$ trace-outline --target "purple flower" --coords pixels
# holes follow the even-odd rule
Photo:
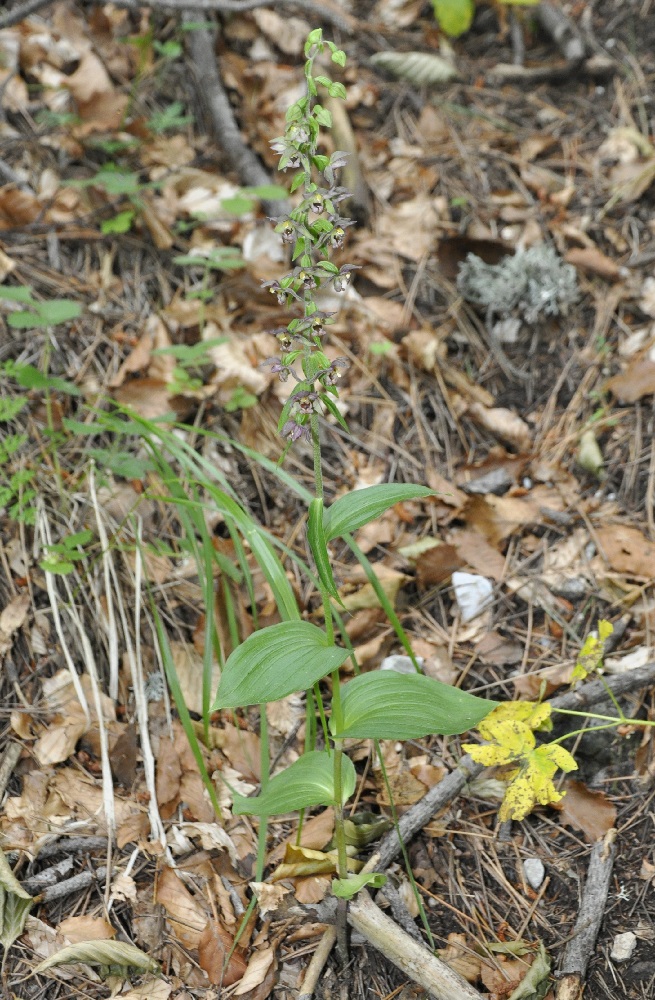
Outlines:
[[[270,367],[271,374],[278,374],[280,381],[285,382],[287,381],[292,371],[290,367],[282,363],[280,359],[271,357],[271,358],[266,359],[261,363],[260,367]]]
[[[297,441],[303,438],[311,443],[311,429],[309,424],[300,424],[294,420],[289,420],[284,425],[282,429],[282,436],[293,442]]]

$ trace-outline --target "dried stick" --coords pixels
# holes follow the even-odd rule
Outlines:
[[[4,795],[8,783],[11,776],[22,753],[22,748],[19,743],[11,742],[7,747],[0,762],[0,801]]]
[[[481,994],[457,973],[404,931],[375,905],[367,892],[363,889],[349,906],[348,919],[351,926],[362,934],[370,943],[407,976],[424,988],[436,1000],[481,1000]]]
[[[136,10],[147,8],[161,7],[171,10],[185,10],[234,13],[245,12],[263,7],[283,6],[280,2],[275,3],[271,0],[148,0],[115,0],[115,6]],[[298,8],[317,18],[343,31],[349,35],[353,35],[353,20],[344,12],[338,12],[323,4],[309,0],[286,0],[289,6]],[[26,17],[49,5],[54,0],[29,0],[0,17],[0,29],[6,28],[18,23]]]
[[[602,840],[597,841],[592,850],[578,916],[570,939],[565,949],[560,965],[560,973],[562,977],[558,985],[556,995],[557,1000],[576,1000],[580,997],[589,962],[592,955],[604,912],[616,850],[616,829],[611,828]]]
[[[308,966],[303,980],[301,993],[298,1000],[310,1000],[314,993],[321,974],[336,941],[337,933],[336,926],[332,925],[325,930]]]
[[[267,185],[271,183],[270,177],[255,154],[243,141],[228,98],[220,77],[211,34],[206,28],[189,31],[189,41],[192,69],[199,94],[206,107],[211,119],[213,130],[230,165],[243,183],[250,186]],[[272,214],[284,213],[283,202],[264,202],[264,210]],[[187,9],[184,15],[185,24],[194,21],[188,4],[184,4]]]
[[[429,820],[461,792],[468,780],[478,775],[483,769],[482,765],[476,763],[467,755],[460,760],[456,769],[435,786],[399,820],[399,827],[403,842],[407,843]],[[607,698],[607,691],[602,681],[592,681],[551,700],[552,710],[563,709],[582,711]],[[607,678],[605,682],[616,696],[647,687],[655,682],[655,661],[639,668]],[[395,828],[383,838],[378,849],[366,865],[365,871],[384,871],[402,849]]]

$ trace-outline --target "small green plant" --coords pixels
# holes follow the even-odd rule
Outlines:
[[[470,29],[475,14],[476,0],[432,0],[435,16],[443,33],[456,38]],[[519,7],[529,7],[536,6],[539,0],[495,0],[496,5],[500,8]]]
[[[319,421],[328,414],[344,425],[337,403],[339,378],[349,362],[343,358],[329,359],[323,348],[333,316],[319,308],[315,297],[325,285],[341,292],[347,285],[355,268],[348,264],[336,265],[331,257],[342,248],[350,220],[339,215],[339,206],[349,193],[338,184],[338,172],[347,155],[337,150],[328,156],[318,152],[319,129],[331,127],[331,113],[317,101],[319,85],[333,97],[345,98],[344,85],[314,71],[315,61],[328,49],[333,63],[343,67],[346,55],[317,30],[310,32],[305,48],[306,94],[288,109],[286,133],[271,144],[280,157],[279,169],[296,169],[290,191],[300,191],[300,203],[288,215],[275,221],[275,228],[291,249],[292,269],[280,279],[264,283],[280,302],[295,314],[276,334],[282,353],[266,363],[284,381],[293,379],[295,386],[281,412],[278,428],[288,447],[301,439],[312,446],[315,491],[309,502],[307,537],[314,564],[312,575],[321,597],[323,627],[301,619],[294,601],[281,623],[257,630],[234,650],[224,664],[214,709],[235,709],[259,703],[262,741],[265,745],[265,704],[298,691],[307,690],[309,732],[315,733],[301,758],[269,780],[267,766],[258,795],[249,799],[235,793],[233,812],[260,816],[260,833],[270,815],[322,805],[335,807],[338,869],[335,893],[347,898],[367,883],[381,881],[379,874],[356,878],[349,876],[342,809],[356,788],[355,768],[343,749],[345,738],[419,738],[433,733],[460,734],[482,720],[495,705],[418,673],[408,676],[388,671],[360,675],[343,685],[338,672],[351,653],[335,639],[335,622],[340,599],[334,578],[328,544],[337,538],[346,538],[399,500],[429,496],[432,492],[423,486],[384,484],[344,496],[331,505],[325,506]],[[323,749],[319,749],[313,717],[317,705],[322,725]],[[329,678],[331,701],[326,705],[320,683]]]
[[[7,314],[7,324],[14,329],[28,329],[45,328],[63,323],[79,317],[83,311],[80,304],[72,300],[66,299],[55,299],[40,301],[34,298],[31,286],[0,286],[0,299],[17,304],[16,308]]]

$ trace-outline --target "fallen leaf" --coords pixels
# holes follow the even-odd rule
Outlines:
[[[241,950],[237,948],[232,954],[224,971],[225,958],[233,946],[233,936],[219,923],[214,919],[207,921],[198,941],[198,960],[201,967],[206,973],[212,985],[219,985],[226,988],[241,980],[246,970],[246,965]]]
[[[643,578],[647,580],[652,579],[655,565],[655,543],[651,541],[638,529],[625,524],[605,525],[597,529],[597,536],[601,552],[607,559],[611,568],[617,572],[625,574],[631,578]]]
[[[532,433],[529,427],[521,417],[513,411],[502,407],[486,407],[480,403],[473,402],[468,405],[468,415],[479,425],[488,431],[499,440],[505,442],[521,451],[529,451],[532,443]]]
[[[190,893],[175,870],[165,865],[160,874],[156,886],[156,902],[163,906],[166,911],[168,920],[175,935],[183,946],[193,949],[198,948],[209,921],[207,912],[196,897]]]
[[[608,388],[622,404],[633,403],[647,395],[655,394],[655,346],[650,346],[647,350],[634,357],[629,363],[625,370],[609,379],[606,384]]]
[[[269,946],[258,951],[254,951],[249,960],[247,968],[241,981],[234,991],[234,995],[241,996],[254,989],[264,982],[267,974],[274,961],[274,955],[273,948]]]
[[[565,261],[586,272],[594,274],[611,282],[617,281],[622,277],[620,265],[594,246],[576,247],[569,250],[565,256]]]
[[[68,943],[72,944],[82,941],[112,939],[116,936],[116,929],[104,918],[87,915],[67,917],[58,924],[57,931],[67,939]]]
[[[605,835],[607,831],[614,827],[617,815],[615,806],[610,802],[604,793],[590,790],[582,781],[568,780],[564,786],[566,793],[563,799],[552,806],[560,812],[561,822],[583,832],[586,840],[590,843],[594,843]]]
[[[26,592],[13,598],[0,614],[0,659],[11,649],[14,633],[24,624],[31,602],[30,594]]]

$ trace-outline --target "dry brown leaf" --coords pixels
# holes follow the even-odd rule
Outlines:
[[[478,573],[491,578],[498,582],[504,579],[505,573],[505,559],[477,530],[462,529],[453,531],[448,537],[450,544],[455,548],[463,563]]]
[[[379,599],[371,583],[367,583],[353,592],[351,584],[340,588],[339,592],[342,598],[343,606],[347,611],[352,612],[363,609],[380,607]],[[401,586],[409,578],[406,574],[389,567],[383,563],[375,563],[373,567],[384,592],[392,605],[394,604]],[[355,577],[356,573],[351,574]]]
[[[517,643],[505,638],[496,632],[490,632],[485,634],[476,645],[476,652],[480,659],[485,663],[507,667],[514,666],[522,661],[523,651],[521,646]]]
[[[241,996],[255,989],[265,981],[267,974],[272,966],[274,961],[274,954],[272,946],[267,946],[260,950],[254,951],[250,957],[247,968],[241,981],[235,990],[234,995]]]
[[[202,714],[203,658],[191,644],[175,640],[170,643],[173,660],[175,668],[185,702],[190,711]],[[212,666],[212,675],[211,688],[215,691],[218,687],[220,676],[220,667],[215,660]]]
[[[609,379],[606,384],[607,388],[614,394],[621,404],[633,403],[647,395],[655,394],[655,347],[651,346],[645,351],[640,353],[631,360],[625,370]]]
[[[424,589],[429,586],[441,584],[449,579],[453,572],[465,565],[465,561],[456,547],[451,544],[443,543],[432,547],[420,555],[416,561],[416,576],[418,587]]]
[[[0,659],[11,649],[14,633],[24,624],[31,602],[30,595],[26,592],[13,598],[0,614]]]
[[[527,498],[511,497],[512,496],[499,497],[489,494],[484,497],[473,496],[468,499],[464,511],[465,520],[485,537],[492,546],[496,547],[517,530],[531,524],[540,523],[542,518],[538,507]]]
[[[84,941],[113,939],[116,935],[116,930],[108,921],[100,917],[93,917],[89,915],[67,917],[58,924],[57,931],[67,939],[68,943],[73,944]]]
[[[469,983],[477,983],[480,977],[482,959],[473,952],[473,945],[468,943],[464,934],[450,933],[447,939],[448,943],[446,948],[439,951],[440,958]]]
[[[223,972],[225,959],[233,944],[233,937],[223,926],[212,919],[207,922],[198,941],[198,960],[201,967],[206,973],[212,985],[220,985],[226,988],[233,985],[241,979],[246,970],[246,964],[241,951],[238,947],[231,955],[227,968]]]
[[[611,282],[618,281],[622,275],[620,266],[595,246],[574,247],[568,251],[565,257],[565,261],[588,273],[594,274]]]
[[[280,885],[274,885],[264,882],[250,882],[249,884],[256,896],[258,903],[258,911],[261,918],[268,913],[276,912],[284,899],[291,892],[290,888]]]
[[[168,866],[164,866],[157,881],[156,890],[156,902],[163,906],[174,934],[184,947],[194,949],[198,948],[203,934],[208,924],[208,913],[197,897],[191,894],[176,871]]]
[[[331,886],[332,879],[331,875],[326,874],[298,878],[295,884],[295,888],[294,895],[298,902],[304,905],[311,905],[321,902],[329,891]]]
[[[216,744],[225,754],[233,768],[244,776],[246,780],[258,783],[260,779],[260,738],[254,733],[244,729],[240,729],[225,722],[221,728],[216,731]]]
[[[515,959],[500,955],[496,957],[496,962],[482,961],[480,971],[480,977],[485,987],[491,992],[494,997],[506,997],[515,990],[524,979],[531,963],[530,955],[520,959]]]
[[[174,986],[161,979],[152,979],[130,990],[126,993],[121,995],[121,1000],[168,1000],[174,988]],[[176,994],[179,1000],[181,1000],[181,994]]]
[[[486,429],[498,440],[505,442],[523,452],[529,451],[532,443],[532,432],[529,427],[518,414],[506,408],[500,407],[489,408],[477,402],[471,402],[468,407],[468,414],[476,423]]]
[[[655,570],[655,543],[651,541],[638,529],[624,524],[614,524],[598,528],[596,533],[602,554],[606,557],[612,569],[629,577],[652,580]]]
[[[553,805],[559,811],[561,822],[583,832],[586,839],[589,843],[594,843],[605,835],[615,824],[617,812],[615,807],[602,792],[590,790],[582,781],[568,780],[565,785],[566,793],[561,801]]]

